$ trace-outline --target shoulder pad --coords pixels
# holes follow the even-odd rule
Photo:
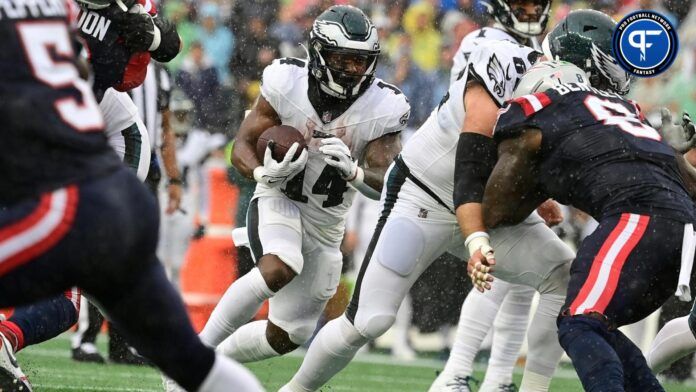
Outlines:
[[[507,41],[488,41],[478,46],[471,54],[468,69],[469,75],[483,85],[491,97],[498,106],[502,107],[504,102],[511,97],[514,89],[522,75],[529,69],[536,60],[540,53],[531,48]]]
[[[377,78],[373,84],[382,95],[383,98],[379,100],[378,107],[374,109],[378,113],[386,115],[382,131],[379,135],[375,135],[373,139],[379,137],[384,134],[398,132],[404,129],[410,116],[410,104],[407,97],[403,94],[399,88],[391,84],[385,82]]]
[[[306,64],[303,60],[295,58],[282,58],[275,60],[263,70],[261,82],[261,93],[266,100],[275,108],[280,96],[291,90],[299,78],[307,74]]]

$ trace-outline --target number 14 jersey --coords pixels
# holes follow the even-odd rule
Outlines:
[[[570,204],[588,213],[598,220],[606,216],[624,212],[662,216],[685,222],[693,222],[693,204],[683,185],[672,148],[662,141],[660,135],[644,118],[636,103],[609,92],[597,90],[590,87],[571,83],[555,87],[546,91],[515,98],[500,112],[494,135],[497,142],[519,135],[525,129],[539,129],[542,133],[539,167],[538,185],[545,194],[564,204]]]
[[[331,245],[340,244],[343,237],[345,216],[352,203],[356,190],[344,181],[336,170],[324,162],[325,155],[319,152],[322,139],[335,136],[341,139],[350,149],[352,157],[362,163],[363,153],[368,143],[387,134],[399,132],[405,128],[410,110],[407,99],[397,88],[378,79],[374,80],[370,87],[347,109],[335,118],[331,112],[317,113],[309,99],[308,92],[310,75],[305,61],[294,58],[277,59],[264,70],[261,89],[262,96],[274,108],[282,123],[298,129],[304,136],[308,146],[308,159],[305,169],[276,188],[269,188],[262,184],[257,184],[254,197],[284,195],[295,202],[301,211],[303,227],[305,231],[323,243]]]

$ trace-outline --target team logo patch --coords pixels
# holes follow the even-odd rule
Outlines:
[[[494,83],[493,88],[494,92],[501,98],[505,95],[505,82],[511,80],[511,78],[509,75],[509,64],[507,64],[507,68],[505,70],[495,54],[493,54],[489,60],[487,67],[487,73],[490,80]]]
[[[663,72],[673,63],[678,51],[678,41],[677,32],[673,25],[662,15],[653,11],[641,10],[627,16],[618,24],[613,36],[613,49],[620,66],[633,75],[640,77],[653,77]]]

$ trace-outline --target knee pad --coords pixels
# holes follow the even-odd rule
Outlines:
[[[376,314],[362,317],[359,313],[356,317],[354,325],[359,334],[369,340],[373,340],[384,334],[394,323],[396,317],[395,314]]]
[[[539,294],[545,294],[557,295],[565,297],[566,295],[570,277],[570,267],[571,263],[565,263],[556,267],[541,284],[539,288]]]
[[[402,276],[407,276],[413,271],[424,250],[424,236],[421,228],[414,222],[407,218],[399,217],[388,220],[388,221],[380,236],[379,245],[378,261],[386,268]],[[399,230],[390,230],[390,226],[396,226]]]
[[[289,331],[285,331],[289,334],[288,335],[291,342],[299,346],[301,346],[307,342],[313,335],[316,326],[306,324],[299,326]]]

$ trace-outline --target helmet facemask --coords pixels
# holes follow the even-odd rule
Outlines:
[[[549,19],[549,15],[551,0],[485,0],[483,3],[494,17],[496,21],[504,27],[508,31],[516,35],[529,38],[541,35],[545,30]],[[525,8],[526,3],[532,3],[535,11],[534,14],[529,14]]]
[[[317,78],[323,91],[333,96],[344,99],[356,96],[362,92],[362,88],[368,86],[372,83],[379,53],[379,49],[370,53],[363,51],[332,47],[324,47],[320,42],[315,42],[312,46],[319,64],[313,71],[313,76]]]

